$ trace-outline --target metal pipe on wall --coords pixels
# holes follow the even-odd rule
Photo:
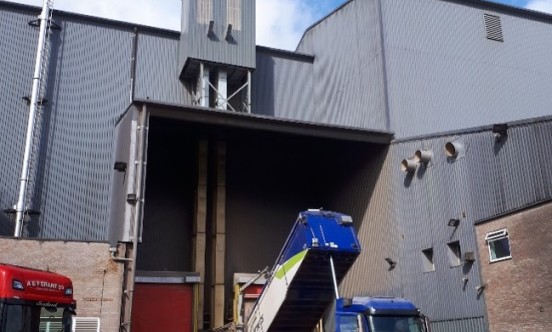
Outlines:
[[[21,237],[25,207],[25,198],[27,191],[28,179],[30,171],[30,159],[32,150],[32,146],[36,114],[38,107],[38,101],[42,76],[43,57],[46,39],[46,31],[48,23],[48,16],[50,9],[50,5],[52,2],[48,0],[44,0],[43,3],[42,11],[39,17],[40,23],[38,44],[34,71],[32,89],[27,128],[24,154],[20,179],[20,185],[18,199],[16,205],[16,223],[14,231],[14,237]]]

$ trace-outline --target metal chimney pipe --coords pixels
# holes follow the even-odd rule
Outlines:
[[[16,204],[16,223],[14,233],[14,237],[21,237],[25,206],[25,197],[27,189],[30,166],[30,158],[32,149],[33,133],[40,89],[43,55],[45,44],[45,40],[49,10],[50,9],[49,0],[43,0],[43,6],[42,11],[39,17],[40,23],[39,36],[36,57],[33,79],[30,105],[27,128],[24,155],[21,174],[18,200]]]

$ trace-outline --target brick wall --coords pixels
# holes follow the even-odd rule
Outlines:
[[[43,241],[24,239],[0,238],[0,262],[56,272],[67,276],[73,280],[74,296],[77,301],[77,315],[84,317],[100,317],[101,331],[119,331],[123,275],[123,264],[114,262],[110,258],[109,245],[104,243],[67,242],[59,241]]]
[[[484,291],[490,328],[491,332],[520,331],[552,331],[552,203],[548,203],[491,221],[476,226],[476,231],[482,276],[486,287]],[[499,230],[507,227],[509,236],[512,259],[490,263],[488,248],[484,236],[489,232]]]

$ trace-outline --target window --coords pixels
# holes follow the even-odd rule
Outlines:
[[[212,0],[197,0],[197,22],[201,24],[209,24],[213,19],[213,5]]]
[[[435,271],[435,268],[433,258],[433,248],[427,248],[429,249],[422,250],[422,264],[423,272],[430,272]]]
[[[487,242],[489,250],[490,261],[493,262],[509,259],[511,258],[509,239],[507,229],[503,229],[501,230],[487,233],[485,239]]]
[[[241,30],[241,0],[227,0],[227,23],[231,25],[233,30]]]
[[[361,331],[359,322],[359,318],[355,315],[339,315],[338,317],[339,327],[341,332],[357,332]]]
[[[447,244],[448,252],[449,263],[451,267],[461,266],[461,252],[460,245],[459,241],[455,241]]]

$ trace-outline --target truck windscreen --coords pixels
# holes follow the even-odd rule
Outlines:
[[[424,325],[422,320],[419,316],[414,317],[410,316],[395,316],[397,317],[389,316],[371,316],[370,319],[371,331],[374,332],[424,332]]]
[[[0,332],[8,332],[12,331],[23,332],[48,332],[52,331],[71,332],[71,316],[70,312],[63,308],[35,306],[33,305],[9,304],[0,304]]]

